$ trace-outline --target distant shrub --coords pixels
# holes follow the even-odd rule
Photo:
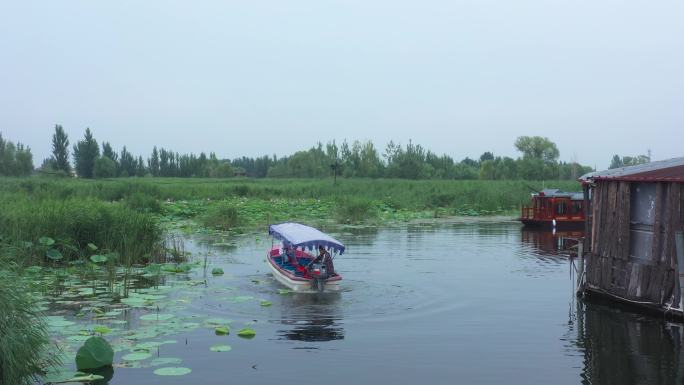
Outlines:
[[[204,215],[200,217],[200,221],[205,227],[221,230],[229,230],[241,225],[243,221],[238,209],[233,205],[222,203],[213,208]]]
[[[378,219],[379,213],[373,202],[373,201],[363,198],[347,197],[346,198],[340,199],[336,202],[335,215],[338,222],[345,223],[362,223],[371,220]]]
[[[129,208],[137,211],[144,212],[159,213],[162,209],[160,202],[153,196],[145,194],[141,192],[135,192],[124,199],[125,206]]]
[[[456,194],[448,193],[441,193],[439,194],[434,194],[429,197],[428,202],[429,207],[450,207],[456,202],[457,198]]]
[[[116,176],[116,163],[111,159],[107,157],[98,157],[95,161],[94,165],[93,174],[94,178],[111,178]]]

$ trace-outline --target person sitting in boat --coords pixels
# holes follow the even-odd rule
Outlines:
[[[316,258],[311,261],[307,267],[307,269],[314,264],[317,263],[321,264],[325,266],[327,275],[331,276],[335,275],[334,271],[333,260],[330,254],[324,247],[325,246],[319,245],[319,254]]]
[[[295,248],[290,244],[286,244],[284,248],[282,255],[282,261],[283,265],[289,262],[289,263],[293,265],[297,265],[296,254]]]

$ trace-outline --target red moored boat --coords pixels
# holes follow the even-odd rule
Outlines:
[[[582,192],[564,192],[557,189],[545,189],[537,193],[532,194],[532,198],[531,205],[522,207],[520,220],[525,226],[534,227],[563,228],[582,228],[585,219],[584,206],[584,198]]]

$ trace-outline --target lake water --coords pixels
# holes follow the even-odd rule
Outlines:
[[[110,384],[297,384],[309,382],[323,384],[454,384],[682,384],[684,357],[681,351],[683,333],[679,325],[598,304],[576,301],[572,260],[557,249],[564,244],[563,236],[523,231],[518,223],[467,223],[413,224],[390,228],[328,229],[347,245],[347,253],[335,259],[336,270],[343,275],[343,292],[336,294],[278,294],[279,285],[270,277],[264,255],[271,242],[267,235],[244,237],[230,247],[213,238],[191,237],[185,247],[208,266],[168,279],[166,286],[190,281],[184,288],[166,292],[170,302],[161,305],[160,314],[172,313],[187,327],[136,338],[136,342],[174,340],[151,350],[152,357],[135,363],[135,368],[115,367]],[[127,342],[130,334],[147,322],[139,319],[142,314],[155,314],[156,310],[149,307],[123,312],[124,323],[109,339]],[[189,375],[176,377],[156,376],[148,361],[158,357],[175,357],[182,362],[172,365],[193,369]],[[207,319],[230,319],[231,335],[217,337]],[[253,339],[240,339],[235,332],[246,325],[257,331]],[[227,343],[233,349],[228,352],[211,352],[210,346]],[[119,367],[128,351],[119,347],[115,360]],[[214,277],[208,272],[214,267],[222,267],[226,274]],[[260,306],[263,300],[271,302],[272,306]]]

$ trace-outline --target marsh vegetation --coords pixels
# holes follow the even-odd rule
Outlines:
[[[187,179],[155,178],[96,180],[56,178],[2,178],[0,185],[0,257],[9,268],[2,269],[3,276],[13,275],[14,286],[2,291],[2,301],[14,303],[7,308],[33,320],[26,324],[32,332],[14,335],[3,332],[3,346],[12,349],[28,341],[34,361],[1,361],[3,375],[13,378],[9,383],[23,383],[46,371],[60,359],[72,363],[77,351],[91,336],[112,340],[113,350],[130,349],[124,361],[129,368],[150,355],[150,347],[130,345],[137,340],[162,336],[197,327],[202,324],[173,313],[183,308],[167,301],[168,296],[179,289],[194,290],[197,281],[176,280],[173,276],[201,269],[207,275],[222,276],[223,269],[208,266],[206,259],[189,258],[181,235],[202,233],[213,234],[215,246],[231,246],[236,235],[258,231],[269,223],[293,220],[326,226],[337,224],[358,224],[374,226],[408,221],[413,219],[458,216],[511,215],[528,200],[531,189],[545,187],[543,183],[516,181],[430,181],[345,179],[335,182],[331,179]],[[119,314],[132,310],[156,322],[153,328],[124,331],[116,328]],[[76,378],[93,380],[102,377],[101,373],[51,372],[46,377],[52,381]],[[271,305],[270,299],[226,293],[228,301],[253,301],[263,307]],[[206,323],[218,333],[230,333],[229,321]],[[250,339],[255,331],[247,321],[237,335]],[[553,186],[572,191],[578,187],[577,182],[558,182]],[[74,322],[71,317],[91,319],[93,324],[87,327]],[[49,317],[39,318],[40,311],[61,309]],[[46,331],[58,336],[56,345],[48,342]],[[18,319],[2,318],[3,328]],[[45,354],[52,349],[62,351],[57,355]],[[216,352],[225,351],[225,347],[216,347]]]

